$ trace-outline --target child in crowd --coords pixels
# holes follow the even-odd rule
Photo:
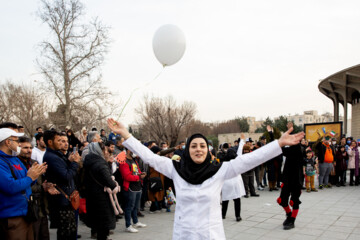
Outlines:
[[[315,192],[319,191],[315,188],[315,174],[318,173],[318,170],[315,158],[313,153],[311,150],[307,150],[306,153],[306,157],[304,160],[304,162],[303,171],[306,178],[306,191],[309,192],[313,191]]]

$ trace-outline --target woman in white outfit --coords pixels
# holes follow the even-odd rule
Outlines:
[[[225,219],[228,206],[229,200],[233,200],[234,201],[234,205],[235,215],[236,221],[241,221],[242,219],[240,215],[241,209],[241,200],[240,198],[246,194],[243,181],[241,175],[239,174],[234,178],[225,180],[221,191],[222,203],[222,218]],[[242,155],[242,150],[245,143],[244,139],[245,139],[244,135],[242,133],[241,138],[236,155],[238,156]],[[229,155],[228,152],[226,154],[222,159],[220,157],[220,161],[228,161],[233,160],[230,158],[234,158],[236,157],[225,156]],[[234,154],[230,154],[230,155],[234,155],[235,151],[234,150]]]
[[[113,132],[122,135],[126,140],[123,145],[137,155],[156,170],[173,180],[177,194],[177,202],[176,206],[173,233],[173,239],[195,240],[202,239],[225,239],[225,235],[221,218],[220,199],[220,195],[221,189],[225,180],[233,178],[282,153],[281,147],[288,145],[297,145],[304,136],[304,133],[289,135],[292,129],[285,133],[278,141],[274,141],[258,150],[251,153],[239,156],[236,159],[220,164],[215,161],[210,161],[210,155],[207,140],[200,134],[195,134],[189,138],[185,148],[183,156],[179,162],[172,161],[171,159],[154,154],[130,134],[123,124],[112,119],[108,119],[108,126]]]

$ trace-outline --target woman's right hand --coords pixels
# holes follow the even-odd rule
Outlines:
[[[130,134],[124,125],[120,122],[113,120],[115,119],[110,118],[107,120],[108,126],[114,133],[115,133],[120,135],[125,138],[125,141],[130,135]]]

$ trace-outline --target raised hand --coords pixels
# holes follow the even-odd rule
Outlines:
[[[130,135],[128,131],[124,125],[120,122],[113,120],[115,119],[110,118],[107,120],[108,126],[114,133],[119,134],[126,139],[126,137]]]
[[[290,134],[293,130],[292,126],[288,131],[284,133],[278,141],[281,148],[287,145],[295,145],[300,143],[301,139],[303,139],[305,135],[304,132],[301,132],[296,134],[290,135]]]
[[[245,136],[243,132],[242,134],[241,132],[240,139],[245,140]]]
[[[270,125],[266,125],[268,126],[266,127],[268,132],[273,131],[273,129]]]

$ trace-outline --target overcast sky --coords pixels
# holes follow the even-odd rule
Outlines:
[[[146,94],[162,97],[172,94],[180,104],[184,101],[194,101],[197,105],[197,118],[205,122],[227,120],[239,116],[253,116],[260,119],[282,115],[301,113],[305,110],[318,110],[320,114],[328,111],[333,113],[333,103],[318,91],[319,80],[343,69],[360,63],[360,1],[338,1],[324,0],[310,1],[268,0],[254,1],[226,0],[222,1],[208,0],[121,0],[85,0],[87,17],[99,16],[103,23],[111,27],[110,34],[112,43],[104,65],[102,69],[104,85],[112,89],[124,104],[132,90],[151,80],[160,72],[162,67],[153,54],[152,39],[156,29],[165,24],[174,24],[181,28],[185,35],[187,44],[184,56],[178,63],[167,68],[156,81],[136,93],[124,112],[123,120],[127,125],[135,120],[134,109]],[[49,32],[35,14],[39,6],[39,0],[22,0],[20,1],[3,1],[0,10],[0,81],[31,82],[41,78],[35,66],[35,59],[40,55],[36,45],[46,38]]]

